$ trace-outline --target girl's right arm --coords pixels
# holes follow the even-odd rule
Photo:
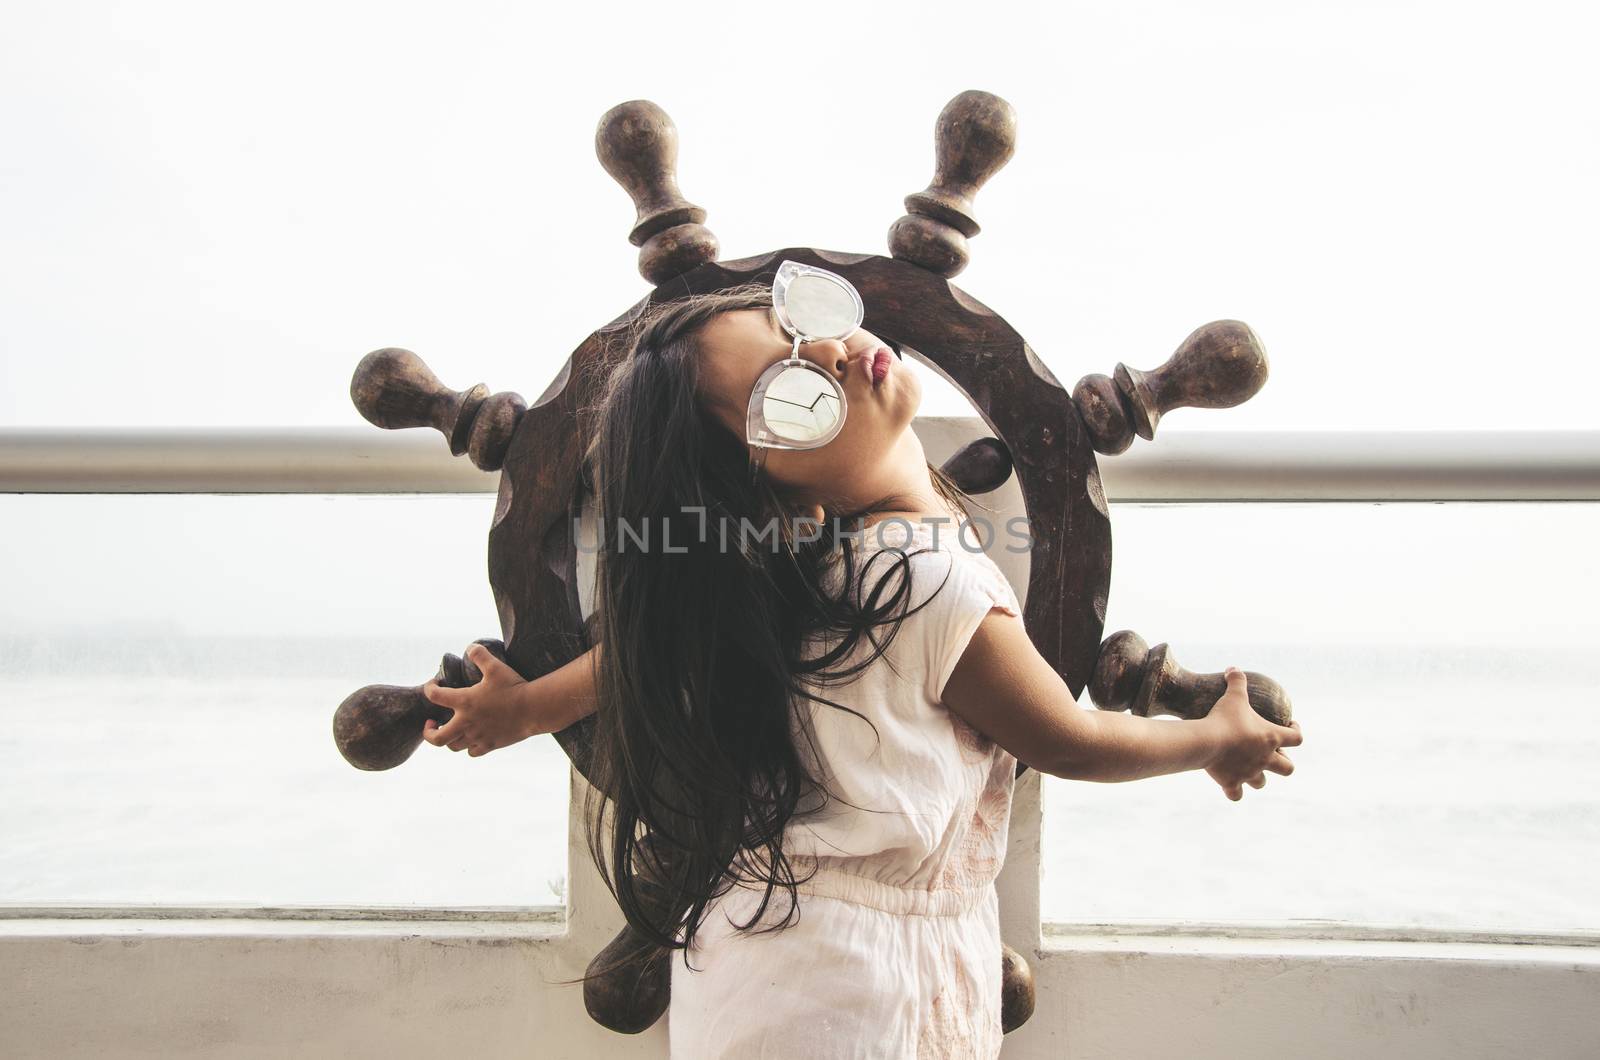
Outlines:
[[[1263,786],[1266,770],[1288,776],[1294,766],[1279,748],[1301,744],[1299,725],[1279,726],[1259,716],[1248,704],[1244,674],[1230,667],[1227,692],[1204,718],[1185,722],[1080,708],[1064,681],[1037,651],[1018,617],[994,609],[983,619],[944,685],[943,702],[950,710],[1033,769],[1067,779],[1116,782],[1205,768],[1232,801],[1242,797],[1242,785]]]
[[[428,701],[449,708],[454,714],[443,726],[428,718],[423,727],[423,740],[477,757],[537,735],[561,731],[596,710],[595,671],[600,648],[598,644],[566,665],[528,682],[478,643],[468,648],[469,659],[481,668],[484,677],[475,684],[461,688],[441,688],[431,680],[422,688]]]
[[[596,645],[566,664],[519,687],[521,710],[528,724],[530,735],[559,732],[597,710],[595,682],[601,644]]]

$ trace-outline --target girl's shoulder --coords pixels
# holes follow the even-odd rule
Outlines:
[[[1023,608],[1007,577],[989,555],[979,547],[973,529],[950,523],[910,523],[906,520],[887,520],[868,528],[860,549],[860,570],[863,598],[878,588],[880,605],[901,578],[909,575],[910,586],[906,608],[915,612],[907,617],[907,642],[896,659],[915,658],[927,700],[939,703],[945,684],[982,621],[995,609],[1021,619]],[[872,532],[884,526],[881,538]]]
[[[973,565],[1005,581],[1005,577],[987,551],[983,548],[971,526],[959,524],[954,521],[927,520],[915,521],[899,517],[893,517],[862,529],[857,545],[858,553],[864,556],[884,552],[934,556],[933,564],[949,567],[954,563]]]

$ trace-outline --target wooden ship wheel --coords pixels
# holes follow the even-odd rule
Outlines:
[[[639,269],[654,290],[577,346],[553,382],[530,406],[514,393],[445,387],[413,352],[389,347],[367,354],[356,367],[350,395],[364,417],[381,428],[433,427],[445,435],[452,453],[502,477],[488,540],[489,573],[502,636],[479,640],[528,681],[563,666],[593,646],[580,601],[575,528],[588,494],[581,467],[586,425],[580,416],[615,358],[628,355],[627,328],[653,304],[751,282],[770,284],[781,260],[790,259],[835,271],[855,285],[866,305],[863,326],[955,384],[975,406],[990,434],[958,450],[942,467],[968,494],[987,494],[1017,476],[1032,540],[1024,619],[1033,643],[1077,697],[1087,688],[1096,707],[1145,715],[1203,716],[1226,689],[1223,674],[1192,674],[1179,666],[1165,644],[1151,645],[1126,629],[1102,640],[1111,568],[1111,527],[1095,454],[1121,454],[1136,436],[1151,440],[1162,414],[1178,407],[1226,408],[1251,398],[1268,378],[1265,352],[1249,326],[1223,319],[1197,327],[1159,368],[1143,371],[1118,363],[1111,374],[1086,374],[1069,392],[1003,317],[950,282],[969,261],[968,240],[979,233],[972,199],[1015,152],[1016,118],[1012,106],[995,95],[971,89],[952,98],[936,120],[934,181],[905,199],[906,212],[888,231],[889,256],[792,247],[723,262],[703,209],[683,198],[676,183],[677,130],[670,118],[649,100],[628,101],[603,114],[595,136],[598,159],[638,207],[629,241],[640,248]],[[426,718],[445,723],[452,713],[427,701],[418,686],[371,685],[350,695],[334,714],[334,737],[347,760],[361,769],[386,769],[404,762],[419,745]],[[663,1015],[670,997],[670,965],[626,926],[590,968],[633,953],[648,958],[585,982],[585,1006],[600,1024],[626,1034],[643,1031]],[[1033,1011],[1032,977],[1024,957],[1004,946],[1002,974],[1004,1030],[1021,1025]],[[1255,710],[1280,725],[1290,721],[1290,700],[1274,681],[1250,671],[1249,696]],[[554,735],[577,769],[589,777],[592,716]],[[444,687],[464,687],[482,679],[478,668],[462,656],[446,654],[434,679]]]

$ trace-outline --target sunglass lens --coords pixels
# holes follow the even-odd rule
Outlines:
[[[807,273],[795,277],[789,282],[784,294],[785,308],[790,321],[800,333],[813,339],[846,337],[854,331],[861,319],[856,300],[846,288],[827,276],[815,273]]]
[[[805,367],[792,367],[781,372],[768,388],[764,396],[763,413],[769,428],[790,444],[807,444],[827,436],[839,421],[841,412],[837,393],[829,380],[818,372]]]

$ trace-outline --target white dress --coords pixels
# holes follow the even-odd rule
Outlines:
[[[866,590],[895,565],[897,544],[910,556],[913,605],[933,601],[905,621],[886,652],[851,683],[811,689],[870,718],[879,736],[859,718],[823,704],[805,703],[818,755],[812,760],[803,739],[796,744],[841,800],[791,820],[784,842],[798,878],[819,870],[800,890],[798,919],[775,933],[749,934],[736,931],[757,909],[763,892],[735,885],[706,911],[685,969],[682,951],[673,951],[669,1035],[673,1059],[996,1057],[1000,1050],[1001,958],[995,879],[1004,860],[1016,759],[942,706],[944,684],[981,621],[994,607],[1020,617],[1021,607],[1005,576],[988,556],[964,546],[949,527],[891,521],[866,529],[861,565],[886,544],[867,569]],[[777,890],[756,929],[783,922],[791,910],[786,892]],[[871,652],[864,640],[851,662]],[[888,626],[872,631],[881,642]]]

